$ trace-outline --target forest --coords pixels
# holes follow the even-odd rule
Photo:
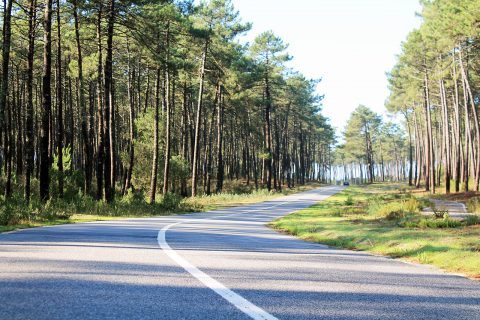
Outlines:
[[[395,67],[390,71],[389,78],[391,94],[387,102],[387,109],[402,115],[409,134],[410,165],[409,182],[418,187],[423,183],[427,191],[435,192],[438,187],[442,186],[446,193],[473,190],[478,191],[480,179],[480,130],[478,114],[479,92],[480,85],[478,74],[480,52],[478,44],[480,2],[473,0],[436,0],[423,2],[423,9],[421,13],[424,22],[418,29],[411,32],[402,46],[402,52]]]
[[[221,193],[236,188],[279,190],[312,181],[329,182],[335,134],[327,119],[321,113],[322,96],[316,93],[317,79],[308,79],[287,65],[291,57],[287,52],[288,45],[271,31],[262,32],[250,44],[242,40],[252,25],[243,21],[229,0],[211,0],[207,2],[142,0],[4,0],[2,21],[2,57],[0,95],[0,146],[2,205],[12,200],[15,206],[47,203],[61,199],[65,202],[88,199],[109,203],[131,194],[151,205],[168,194],[183,197]]]
[[[440,188],[447,193],[463,191],[479,191],[480,177],[480,130],[478,113],[480,80],[478,76],[480,53],[478,42],[480,15],[480,0],[432,0],[422,2],[422,10],[419,14],[422,20],[421,26],[410,33],[402,45],[402,50],[393,69],[388,74],[390,94],[386,102],[388,112],[401,122],[402,126],[386,121],[366,107],[360,106],[351,116],[344,133],[344,142],[337,151],[335,168],[346,177],[359,177],[363,181],[397,181],[408,180],[409,185],[435,193]]]

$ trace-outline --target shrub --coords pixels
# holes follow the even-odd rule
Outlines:
[[[136,191],[131,188],[129,189],[128,189],[126,194],[120,199],[121,203],[126,204],[136,204],[145,203],[145,195],[143,191]]]
[[[17,215],[18,211],[14,210],[14,206],[11,205],[10,201],[3,201],[2,199],[2,203],[0,207],[0,225],[5,225],[16,224],[20,218],[18,214]]]
[[[413,197],[405,201],[404,202],[404,210],[410,213],[418,213],[423,207],[421,202],[417,199]]]
[[[0,197],[0,225],[12,225],[20,223],[23,220],[30,220],[32,215],[32,207],[27,204],[22,198],[15,196],[9,199],[5,199],[4,197]]]
[[[171,211],[173,211],[179,208],[181,201],[181,197],[173,193],[166,193],[162,198],[160,203],[162,207],[166,210]]]
[[[46,220],[65,219],[69,219],[72,214],[73,214],[72,209],[75,210],[74,206],[70,205],[72,204],[62,199],[49,199],[45,204],[37,213],[37,219]]]
[[[382,206],[377,210],[376,214],[381,216],[388,220],[396,220],[405,217],[405,211],[403,207],[403,203],[397,202],[391,202]]]
[[[223,193],[232,194],[248,194],[252,192],[253,188],[253,186],[249,186],[245,184],[240,181],[229,181],[224,183],[223,189]]]
[[[447,214],[443,219],[429,219],[425,218],[420,220],[418,223],[418,227],[423,228],[456,228],[462,226],[462,222],[458,220],[451,219]]]
[[[476,215],[469,215],[465,220],[466,227],[467,226],[477,225],[480,224],[480,216]]]
[[[469,213],[480,213],[480,199],[479,197],[475,197],[470,199],[469,199],[466,204]]]
[[[350,195],[349,194],[344,203],[346,206],[350,206],[354,204],[354,201],[352,196]]]

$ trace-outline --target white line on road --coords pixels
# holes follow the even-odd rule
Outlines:
[[[241,296],[229,289],[219,282],[200,270],[182,257],[170,247],[166,241],[166,231],[170,228],[181,223],[179,222],[172,224],[166,226],[159,231],[157,239],[159,245],[164,252],[174,261],[206,286],[211,289],[253,319],[258,320],[274,320],[278,319],[250,302]]]
[[[177,253],[175,250],[170,247],[166,240],[166,232],[171,228],[184,222],[191,222],[198,221],[198,219],[185,219],[185,220],[167,225],[158,232],[157,240],[160,247],[170,258],[206,286],[218,294],[237,308],[253,319],[258,320],[278,320],[277,318],[252,303],[228,288],[199,269]],[[227,217],[270,209],[283,205],[292,201],[284,201],[272,206],[250,210],[232,214],[223,214],[219,216],[211,217],[205,217],[202,221],[214,220],[218,218]],[[330,186],[324,189],[330,189]]]
[[[226,287],[221,283],[197,268],[171,248],[166,241],[166,232],[172,227],[180,224],[186,221],[183,221],[164,226],[158,233],[157,240],[160,247],[170,258],[206,286],[211,289],[244,313],[256,320],[278,320],[277,318],[267,312]],[[228,217],[241,214],[269,209],[283,205],[289,201],[285,201],[270,207],[256,209],[234,214],[226,214],[220,217]]]

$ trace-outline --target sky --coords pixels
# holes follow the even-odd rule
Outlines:
[[[253,22],[252,30],[241,41],[252,41],[255,36],[266,30],[271,30],[289,44],[288,53],[295,58],[288,65],[310,78],[322,80],[318,87],[318,93],[326,95],[323,104],[323,114],[328,117],[336,128],[342,130],[351,112],[360,104],[366,105],[376,112],[384,114],[384,103],[388,96],[388,85],[386,74],[394,65],[401,48],[401,43],[412,29],[419,26],[421,21],[415,14],[421,10],[418,0],[243,0],[232,0],[244,22]]]

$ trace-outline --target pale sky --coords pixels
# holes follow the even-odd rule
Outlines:
[[[322,82],[318,87],[319,93],[325,94],[324,113],[336,128],[342,129],[352,111],[361,103],[380,113],[384,113],[384,101],[388,96],[387,82],[385,72],[389,71],[396,61],[396,55],[400,53],[401,43],[412,29],[419,26],[421,20],[414,15],[421,10],[417,0],[247,0],[232,0],[244,21],[253,22],[253,27],[246,38],[250,42],[256,35],[266,30],[271,30],[289,44],[288,54],[295,56],[291,66],[310,78],[323,78]]]

